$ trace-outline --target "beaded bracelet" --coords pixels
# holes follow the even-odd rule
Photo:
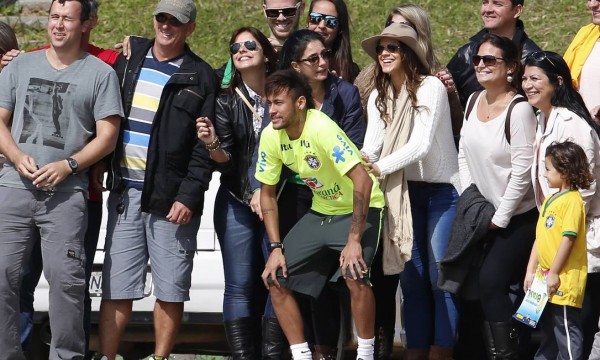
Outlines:
[[[215,151],[219,149],[220,149],[220,145],[221,145],[218,137],[216,137],[210,144],[206,144],[206,147],[208,151]]]

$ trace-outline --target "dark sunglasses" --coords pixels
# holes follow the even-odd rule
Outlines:
[[[160,13],[154,16],[157,22],[162,24],[168,22],[171,26],[178,27],[182,26],[184,24],[176,18],[174,17],[168,18],[166,14],[162,13]]]
[[[325,26],[328,28],[332,29],[336,29],[339,25],[338,18],[334,16],[321,14],[315,12],[311,12],[309,15],[309,23],[314,25],[318,25],[321,21],[325,20]]]
[[[491,55],[482,55],[484,56],[477,55],[473,55],[472,58],[473,66],[477,66],[482,60],[485,66],[495,66],[498,60],[500,60],[504,61],[504,59],[500,57],[498,57]]]
[[[391,44],[391,43],[384,46],[385,45],[378,44],[375,48],[376,54],[379,55],[385,50],[383,49],[387,49],[388,52],[393,53],[399,53],[401,49],[401,46],[397,44]]]
[[[230,45],[230,53],[233,55],[237,53],[238,53],[241,48],[242,44],[248,51],[253,51],[257,50],[257,43],[253,40],[248,40],[250,41],[246,41],[238,43],[234,43]]]
[[[296,16],[298,8],[300,4],[299,2],[297,5],[293,7],[277,8],[265,9],[265,13],[267,17],[273,19],[278,18],[280,14],[287,18]]]
[[[532,58],[533,60],[541,62],[541,61],[546,60],[551,64],[554,69],[557,69],[555,65],[547,55],[544,51],[538,51],[529,55],[528,58]]]
[[[329,60],[332,54],[332,51],[328,49],[323,49],[320,54],[314,54],[304,59],[301,59],[297,61],[300,62],[306,62],[313,66],[317,64],[318,64],[320,57],[324,60]]]
[[[411,23],[407,21],[403,21],[397,22],[392,21],[392,19],[391,19],[387,21],[386,22],[385,27],[387,27],[394,23],[400,24],[408,26],[412,28],[416,31],[416,30],[415,26]]]

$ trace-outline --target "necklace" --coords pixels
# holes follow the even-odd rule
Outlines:
[[[493,104],[488,103],[487,97],[484,96],[486,104],[487,104],[487,111],[486,120],[489,120],[492,114],[495,114],[498,110],[502,111],[506,106],[507,105],[505,100],[508,98],[512,98],[513,96],[513,92],[509,91],[500,99],[498,99],[492,103]]]

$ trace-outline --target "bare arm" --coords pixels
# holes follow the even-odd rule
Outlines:
[[[342,270],[342,274],[346,279],[348,270],[353,279],[362,278],[368,270],[368,268],[362,256],[361,238],[365,228],[373,182],[364,168],[361,164],[357,164],[346,174],[352,181],[354,186],[353,195],[353,207],[352,220],[348,236],[348,243],[342,251],[339,260]]]
[[[560,282],[559,275],[563,267],[570,255],[576,237],[571,235],[563,235],[561,243],[553,261],[550,267],[549,272],[547,278],[548,294],[549,296],[553,294],[557,291],[560,286]]]
[[[262,184],[260,194],[260,203],[264,220],[265,226],[270,242],[281,242],[279,230],[278,207],[276,195],[276,185],[270,185]],[[273,281],[275,285],[279,287],[276,274],[277,270],[281,267],[283,272],[284,277],[287,277],[287,268],[282,250],[280,249],[274,249],[271,253],[265,265],[265,269],[262,274],[263,281],[267,289],[269,288],[268,278],[270,277]]]
[[[533,245],[527,267],[525,280],[524,283],[524,290],[526,293],[531,286],[537,269],[538,264],[537,247],[537,239]]]

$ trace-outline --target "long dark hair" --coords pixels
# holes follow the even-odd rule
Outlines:
[[[418,109],[417,100],[417,92],[424,76],[429,75],[429,70],[422,64],[417,56],[411,48],[399,41],[401,50],[400,57],[401,68],[405,75],[406,87],[411,104],[414,109]],[[388,95],[388,89],[393,88],[390,75],[383,72],[379,63],[375,70],[375,87],[378,91],[378,95],[376,99],[376,105],[381,117],[387,125],[391,122],[391,118],[387,108],[387,99],[391,94]]]
[[[521,79],[523,68],[520,61],[521,57],[519,48],[515,45],[511,39],[493,34],[487,33],[476,46],[473,53],[475,56],[483,43],[489,43],[493,46],[501,50],[502,56],[507,67],[514,69],[511,75],[513,79],[509,84],[517,93],[523,95]]]
[[[314,4],[319,1],[328,1],[334,4],[338,15],[338,33],[332,45],[331,49],[333,53],[330,62],[330,70],[334,70],[338,75],[347,81],[352,82],[357,75],[356,67],[353,61],[350,36],[350,19],[348,10],[344,0],[312,0],[309,8],[308,15],[312,12]]]
[[[566,108],[574,113],[583,119],[600,135],[600,128],[592,119],[581,96],[574,87],[569,67],[560,55],[554,52],[548,51],[539,51],[529,55],[525,60],[524,66],[532,66],[540,68],[546,75],[549,79],[550,83],[555,87],[551,97],[551,105],[553,106]],[[558,80],[562,77],[562,82]]]
[[[13,49],[19,49],[18,44],[16,36],[14,30],[7,24],[3,22],[0,22],[0,56]]]
[[[306,29],[301,29],[292,33],[285,42],[280,52],[280,69],[287,69],[292,67],[291,63],[299,61],[302,57],[305,50],[309,43],[315,41],[319,41],[325,47],[323,38],[316,32]]]
[[[248,26],[242,27],[235,30],[230,38],[229,45],[233,44],[238,35],[245,32],[249,33],[257,40],[263,51],[264,57],[269,60],[265,64],[267,74],[271,74],[277,70],[277,55],[272,45],[266,36],[259,30],[253,27]],[[233,66],[233,73],[232,80],[227,89],[228,91],[233,92],[235,88],[239,86],[242,82],[241,74]]]

